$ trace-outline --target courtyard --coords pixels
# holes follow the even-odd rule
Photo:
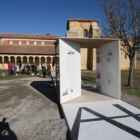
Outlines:
[[[9,80],[4,80],[0,81],[0,139],[3,140],[7,139],[18,140],[16,139],[23,140],[47,140],[68,139],[67,127],[58,103],[53,86],[53,82],[52,84],[50,77],[45,78],[35,77],[24,77],[24,78]]]
[[[48,75],[46,78],[42,78],[40,73],[40,77],[37,76],[33,77],[29,75],[24,74],[20,74],[17,76],[14,75],[10,76],[0,77],[0,133],[1,131],[0,139],[11,138],[15,140],[19,139],[28,140],[28,139],[33,140],[50,140],[70,139],[67,126],[60,106],[54,88],[51,78]],[[127,77],[128,71],[121,71],[121,75],[122,79],[121,88],[122,91],[121,96],[121,100],[122,100],[136,107],[140,108],[140,97],[139,92],[140,88],[139,86],[140,74],[140,70],[135,70],[134,75],[134,87],[130,88],[125,86],[127,81]],[[96,82],[95,75],[95,71],[89,71],[82,70],[82,92],[85,92],[83,97],[86,97],[86,94],[91,94],[92,86],[93,88]],[[2,70],[0,73],[6,72],[8,71]],[[109,97],[102,98],[109,100]],[[99,98],[100,94],[95,95]],[[91,86],[91,91],[90,89]]]

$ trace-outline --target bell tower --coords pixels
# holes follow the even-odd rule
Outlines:
[[[69,19],[67,22],[67,30],[66,37],[90,37],[90,33],[92,32],[92,34],[93,32],[92,37],[100,37],[101,33],[101,29],[99,28],[98,23],[100,21],[93,19]]]
[[[101,30],[99,26],[98,27],[98,23],[99,21],[95,19],[69,19],[67,22],[67,30],[66,37],[81,38],[85,37],[86,38],[99,38],[101,35]],[[95,70],[96,68],[96,50],[92,48],[88,49],[90,48],[82,48],[81,51],[81,68],[84,69]]]

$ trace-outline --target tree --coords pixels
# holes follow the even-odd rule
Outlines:
[[[140,0],[101,0],[101,3],[103,7],[104,11],[105,23],[106,23],[104,27],[103,28],[106,34],[108,35],[112,35],[117,37],[121,40],[123,47],[120,49],[125,52],[125,53],[128,57],[130,61],[129,72],[128,81],[127,86],[133,86],[133,76],[134,66],[136,51],[139,49],[140,45]]]

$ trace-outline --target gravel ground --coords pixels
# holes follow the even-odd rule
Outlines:
[[[67,132],[67,127],[65,121],[62,117],[62,116],[54,90],[53,86],[50,80],[51,79],[37,78],[33,77],[35,78],[30,78],[14,80],[10,81],[0,81],[0,140],[55,140],[64,140],[69,139]]]
[[[138,108],[140,108],[140,98],[132,95],[124,94],[122,92],[121,97],[121,99],[126,102]]]

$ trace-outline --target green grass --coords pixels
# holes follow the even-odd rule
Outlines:
[[[14,75],[8,76],[8,70],[0,70],[0,80],[10,80],[24,78],[31,77],[30,75],[22,74],[17,75],[19,76]],[[5,73],[6,76],[2,76],[2,73]]]
[[[81,76],[82,80],[82,82],[86,84],[90,84],[95,85],[96,83],[96,76],[95,72],[97,71],[87,70],[82,70]]]
[[[127,87],[126,84],[127,86],[128,74],[129,71],[127,70],[122,70],[121,73],[121,87],[122,93],[132,95],[139,97],[140,97],[140,70],[134,70],[134,79],[133,84],[134,82],[134,87]],[[96,84],[96,76],[95,78],[96,74],[96,71],[84,70],[82,70],[82,79],[83,83],[94,85]]]
[[[121,89],[124,94],[127,94],[136,96],[140,97],[140,70],[134,70],[134,73],[133,84],[135,86],[131,87],[127,87],[126,84],[127,86],[128,75],[128,71],[126,70],[122,71],[121,72]]]

